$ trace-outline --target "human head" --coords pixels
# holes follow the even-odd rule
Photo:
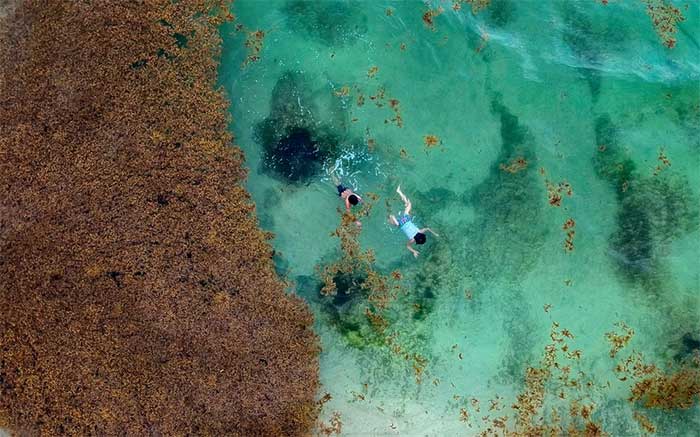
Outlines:
[[[426,235],[420,232],[418,232],[414,237],[416,244],[424,244],[426,241]]]
[[[351,205],[357,205],[359,200],[357,196],[353,194],[348,197],[348,200]]]

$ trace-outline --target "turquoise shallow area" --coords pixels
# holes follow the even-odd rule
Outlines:
[[[664,48],[641,1],[572,1],[496,0],[475,15],[467,5],[455,12],[451,2],[236,1],[232,9],[238,20],[221,28],[224,41],[220,80],[231,100],[232,129],[251,169],[248,182],[262,226],[274,233],[278,270],[297,285],[293,290],[308,301],[317,317],[316,329],[322,339],[321,371],[322,393],[332,394],[321,415],[327,424],[334,410],[342,416],[342,435],[474,435],[488,427],[482,416],[512,415],[511,404],[523,387],[526,368],[539,363],[554,320],[574,334],[570,347],[584,351],[576,366],[595,387],[576,395],[596,405],[593,418],[612,435],[643,435],[632,414],[642,412],[656,424],[659,435],[695,435],[700,427],[700,407],[660,412],[627,401],[632,381],[622,381],[612,369],[634,349],[659,368],[688,366],[700,340],[700,41],[700,5],[696,2],[677,2],[687,20],[680,24],[675,49]],[[378,341],[360,308],[367,303],[358,295],[343,301],[319,295],[318,268],[339,258],[338,239],[330,235],[339,224],[341,203],[327,172],[333,169],[360,194],[376,193],[379,197],[363,224],[360,243],[375,252],[380,273],[401,270],[403,290],[386,314],[390,331],[410,359]],[[386,215],[400,210],[397,183],[414,203],[415,221],[440,233],[422,246],[417,260],[406,250],[404,236],[386,223]],[[621,320],[636,331],[631,342],[614,360],[605,336]],[[257,62],[244,62],[257,44],[252,31],[265,31]],[[567,219],[575,220],[572,252],[564,250]],[[444,8],[428,26],[422,18],[426,10]],[[489,400],[501,396],[506,407],[488,412]],[[560,205],[547,194],[561,185]],[[556,399],[546,398],[547,409],[559,409]],[[469,423],[459,419],[462,408],[470,412]],[[437,145],[426,146],[427,135],[437,136]],[[413,366],[424,367],[419,383]],[[472,399],[479,399],[482,411],[477,412]]]

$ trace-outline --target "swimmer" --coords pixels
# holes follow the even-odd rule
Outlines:
[[[333,172],[331,175],[333,182],[336,186],[338,193],[339,197],[344,200],[345,207],[347,212],[350,212],[352,207],[357,205],[362,202],[362,198],[354,192],[349,188],[345,187]],[[361,221],[356,221],[356,226],[361,226]]]
[[[407,248],[417,259],[419,252],[410,246],[414,243],[420,245],[424,244],[426,241],[426,237],[425,232],[429,232],[438,238],[440,236],[428,227],[420,229],[413,223],[412,218],[409,214],[412,206],[411,202],[404,194],[398,186],[396,191],[400,196],[405,205],[405,209],[399,220],[393,215],[389,215],[389,222],[401,229],[409,240],[406,245]]]

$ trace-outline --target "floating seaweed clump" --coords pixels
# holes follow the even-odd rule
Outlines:
[[[374,78],[378,72],[379,70],[380,69],[376,66],[372,66],[368,71],[367,76],[369,78]]]
[[[691,360],[685,361],[664,371],[655,365],[647,363],[641,353],[633,350],[625,358],[617,364],[614,369],[620,381],[633,381],[630,394],[629,401],[648,409],[659,409],[663,410],[680,409],[689,409],[700,397],[700,355],[693,356]],[[609,356],[614,357],[629,341],[634,332],[624,323],[615,324],[621,332],[611,332],[606,334],[613,347]],[[645,417],[641,422],[642,426],[646,428],[651,424]]]
[[[499,164],[499,168],[503,171],[514,174],[526,168],[528,164],[527,160],[523,157],[517,157],[513,159],[507,164],[503,163]]]
[[[574,244],[573,240],[576,233],[575,228],[575,222],[573,218],[568,218],[564,224],[562,228],[566,233],[566,236],[564,244],[564,248],[566,252],[572,252],[574,249]]]
[[[394,272],[389,276],[382,275],[374,269],[374,254],[368,250],[363,252],[358,240],[361,228],[356,225],[358,218],[368,214],[372,207],[372,200],[377,197],[370,193],[357,214],[347,212],[343,214],[341,222],[332,235],[340,239],[340,258],[319,268],[318,273],[321,280],[320,294],[324,296],[323,303],[333,322],[345,336],[351,346],[362,348],[369,344],[382,346],[385,342],[384,330],[389,325],[382,314],[396,297],[400,287],[397,282],[402,278],[400,272]]]
[[[424,145],[426,149],[431,149],[441,144],[441,140],[435,135],[430,134],[432,135],[428,135],[424,136]]]
[[[656,370],[653,374],[635,383],[631,393],[630,401],[640,401],[645,408],[672,409],[687,409],[693,406],[700,396],[700,369],[685,368],[668,374]]]
[[[551,206],[555,207],[559,207],[562,205],[562,201],[565,195],[569,197],[573,196],[573,188],[569,182],[565,181],[560,182],[555,184],[548,179],[545,179],[545,184],[548,198],[548,202]],[[546,174],[544,168],[540,168],[540,173],[543,177]]]
[[[379,85],[374,93],[368,96],[370,100],[374,103],[377,108],[382,108],[388,105],[388,109],[392,110],[393,117],[384,119],[384,124],[395,124],[398,128],[403,128],[403,118],[401,114],[400,101],[394,97],[387,96],[385,86]],[[352,87],[345,85],[338,90],[334,92],[335,96],[343,98],[352,96],[354,91],[356,95],[355,100],[357,107],[363,107],[366,102],[366,92],[358,84]],[[367,74],[370,79],[378,73],[378,67],[370,67]],[[351,120],[356,123],[359,119],[356,117]]]
[[[634,412],[633,416],[641,428],[646,432],[651,434],[655,433],[657,428],[651,420],[646,416],[638,412]]]
[[[248,52],[246,57],[242,64],[242,67],[245,67],[251,63],[256,62],[260,60],[260,54],[262,50],[263,46],[264,39],[266,35],[263,30],[257,30],[253,31],[246,31],[246,39],[244,44]]]
[[[615,358],[618,352],[627,345],[632,338],[634,334],[634,330],[632,329],[623,322],[619,322],[614,325],[619,328],[622,332],[620,333],[613,331],[606,333],[605,335],[612,347],[610,353],[610,358]]]
[[[665,152],[663,148],[659,150],[659,151],[657,159],[659,163],[655,168],[653,174],[654,176],[658,176],[662,171],[671,166],[671,163]]]
[[[582,351],[571,349],[568,342],[575,337],[568,329],[560,329],[558,322],[553,322],[550,332],[551,343],[546,346],[542,357],[537,365],[528,367],[525,373],[524,388],[517,396],[509,411],[505,409],[501,398],[491,399],[488,413],[480,418],[485,429],[478,435],[485,436],[531,436],[550,435],[599,436],[604,435],[601,425],[593,418],[596,407],[587,391],[594,386],[585,373],[578,369]],[[480,403],[477,399],[473,399],[468,403],[462,404],[460,411],[460,420],[471,427],[471,417],[475,417],[481,412]]]
[[[0,283],[0,420],[2,427],[23,435],[217,435],[308,435],[317,415],[315,396],[318,385],[318,341],[311,328],[314,319],[302,301],[287,294],[272,265],[268,235],[259,230],[250,197],[242,185],[246,175],[240,150],[234,147],[228,129],[228,101],[216,88],[216,57],[221,49],[218,28],[228,16],[226,1],[183,1],[157,0],[145,2],[17,1],[15,13],[0,25]]]
[[[470,7],[473,14],[476,14],[482,10],[487,8],[491,4],[492,0],[452,0],[453,5],[452,6],[453,10],[457,11],[462,9],[462,6],[465,4]]]
[[[342,420],[340,412],[334,411],[332,414],[328,424],[322,421],[318,425],[318,435],[323,436],[331,436],[335,435],[338,436],[342,434]]]
[[[557,322],[553,322],[550,332],[551,342],[545,346],[542,357],[537,365],[526,367],[523,390],[518,394],[509,409],[499,396],[489,401],[490,407],[487,412],[478,399],[454,395],[451,405],[456,410],[460,421],[470,428],[481,429],[479,436],[539,436],[543,435],[598,436],[608,435],[601,424],[612,425],[609,421],[603,420],[595,399],[612,387],[609,382],[604,385],[596,382],[595,378],[582,371],[580,362],[584,354],[580,349],[571,349],[575,336],[567,329],[562,329]],[[700,396],[700,357],[693,363],[664,372],[656,366],[647,364],[640,353],[633,351],[614,368],[619,380],[631,383],[629,401],[637,408],[629,419],[635,420],[641,429],[652,434],[658,427],[639,409],[676,410],[686,410],[694,406]],[[611,357],[617,356],[631,339],[634,331],[621,321],[615,325],[617,329],[605,335],[612,345]],[[618,402],[616,407],[612,406],[619,427],[622,414],[629,410]],[[634,428],[624,427],[628,433],[637,432]]]
[[[646,11],[651,19],[655,30],[664,45],[670,49],[675,47],[676,43],[677,24],[685,20],[685,18],[679,9],[665,0],[642,0],[646,5]]]
[[[423,22],[426,27],[435,32],[435,25],[434,18],[440,15],[445,11],[442,7],[439,7],[434,9],[429,9],[423,14],[422,19]]]
[[[357,241],[361,230],[355,223],[358,218],[367,214],[377,196],[368,194],[362,208],[357,214],[345,213],[340,225],[332,235],[339,237],[341,249],[340,258],[318,267],[318,275],[321,280],[317,290],[322,312],[343,337],[348,346],[362,350],[371,349],[373,353],[382,353],[386,366],[382,367],[381,372],[397,370],[401,372],[410,371],[414,374],[416,383],[421,384],[425,376],[428,360],[422,350],[426,339],[419,331],[415,321],[424,319],[431,312],[436,296],[432,288],[440,285],[439,274],[423,276],[419,273],[408,276],[396,270],[387,275],[381,273],[374,268],[374,254],[370,251],[363,251]],[[432,251],[426,262],[448,269],[450,263],[441,262]],[[407,283],[412,284],[407,290]]]

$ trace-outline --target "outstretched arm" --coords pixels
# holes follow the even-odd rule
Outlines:
[[[411,202],[404,194],[398,185],[396,191],[400,196],[405,205],[405,208],[404,213],[408,215],[410,212],[412,206]]]
[[[438,234],[431,229],[432,228],[427,227],[419,230],[421,233],[425,233],[427,231],[434,235],[434,236],[439,237],[439,234]]]
[[[419,256],[419,252],[411,247],[413,240],[411,240],[407,242],[406,246],[409,251],[413,254],[413,256],[417,258]]]
[[[352,215],[351,209],[352,205],[349,202],[348,198],[346,196],[344,200],[345,202],[346,210],[346,214],[348,214]],[[358,220],[356,216],[352,216],[356,218],[355,223],[358,227],[362,227],[362,223]]]
[[[398,221],[394,215],[392,214],[393,215],[389,215],[388,220],[389,223],[394,225],[398,227],[399,225]]]

